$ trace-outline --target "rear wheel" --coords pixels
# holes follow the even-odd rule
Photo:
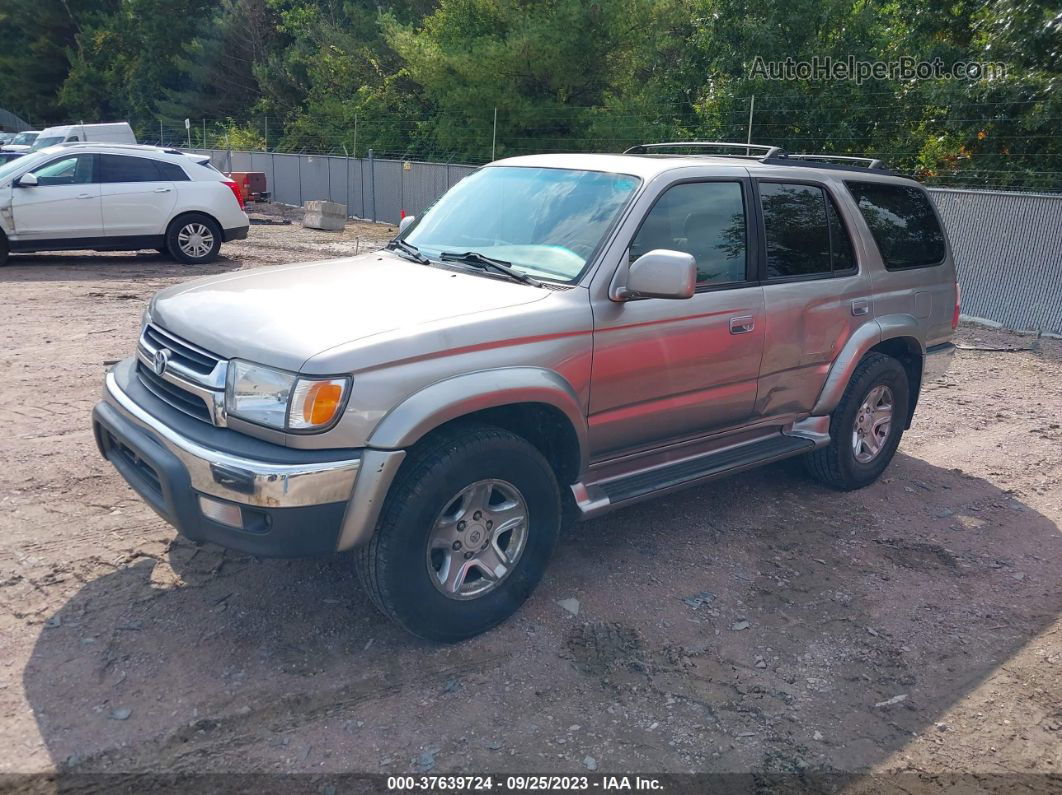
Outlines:
[[[908,417],[909,403],[908,379],[904,367],[894,358],[873,352],[864,358],[857,367],[839,404],[831,415],[830,427],[831,443],[809,454],[805,459],[808,471],[817,479],[829,486],[843,490],[852,490],[868,485],[878,478],[890,462],[898,446]]]
[[[1,267],[7,264],[9,253],[9,244],[5,234],[0,230],[0,267]]]
[[[180,217],[171,223],[166,235],[167,250],[175,259],[186,264],[203,264],[211,262],[216,259],[222,240],[222,232],[219,225],[212,219],[205,215],[195,214]]]
[[[481,633],[509,617],[520,607],[540,580],[554,548],[560,528],[561,502],[556,478],[543,456],[524,439],[496,427],[470,424],[446,430],[413,450],[392,486],[373,539],[357,553],[357,571],[377,608],[412,633],[431,640],[453,642]]]

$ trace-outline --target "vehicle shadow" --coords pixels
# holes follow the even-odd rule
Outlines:
[[[585,772],[583,752],[554,743],[567,727],[590,733],[601,771],[766,771],[801,778],[813,771],[860,774],[909,746],[1057,619],[1062,609],[1059,526],[989,482],[900,453],[881,482],[859,492],[837,493],[811,484],[789,466],[775,466],[666,497],[573,528],[562,541],[545,583],[516,617],[488,634],[456,646],[438,646],[409,637],[376,613],[355,581],[349,559],[266,561],[176,540],[163,557],[145,557],[84,583],[42,627],[23,677],[24,692],[58,773],[57,784],[74,790],[88,773],[246,771],[476,772],[489,771]],[[575,597],[577,617],[556,603]]]
[[[205,265],[187,265],[154,251],[101,253],[93,252],[64,252],[21,254],[11,254],[6,265],[0,269],[0,282],[62,282],[126,280],[148,277],[193,277],[240,269],[242,261],[225,256],[224,249],[216,261]]]

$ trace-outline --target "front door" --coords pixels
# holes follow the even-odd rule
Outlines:
[[[163,234],[176,200],[175,182],[166,178],[158,161],[134,156],[105,154],[100,156],[101,168],[103,220],[106,237],[158,236]]]
[[[17,185],[12,188],[12,205],[14,233],[19,241],[66,240],[99,237],[102,233],[100,186],[96,177],[96,156],[92,154],[67,154],[55,158],[30,172],[37,178],[37,186]]]
[[[663,190],[630,242],[630,260],[656,248],[692,253],[698,265],[697,293],[688,300],[647,299],[622,302],[601,301],[595,304],[595,333],[589,419],[591,457],[598,460],[738,425],[753,415],[764,339],[764,289],[756,283],[751,228],[747,211],[751,200],[750,183],[742,178],[679,182]]]

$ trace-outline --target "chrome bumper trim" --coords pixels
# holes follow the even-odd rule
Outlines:
[[[249,459],[206,448],[174,431],[141,408],[119,387],[113,373],[106,373],[104,399],[132,422],[151,434],[186,467],[193,488],[202,493],[233,502],[262,507],[291,507],[316,505],[345,501],[350,498],[361,464],[361,458],[315,464],[278,464]],[[216,468],[239,472],[242,479],[241,488],[237,490],[220,481]]]

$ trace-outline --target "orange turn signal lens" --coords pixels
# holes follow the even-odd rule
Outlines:
[[[310,387],[303,404],[303,417],[305,422],[310,425],[317,426],[326,424],[332,420],[338,410],[342,395],[342,388],[340,384],[333,382],[319,382]]]
[[[321,428],[333,422],[342,407],[347,381],[343,379],[327,380],[315,380],[299,379],[293,391],[291,409],[289,417],[289,428],[297,430]]]

